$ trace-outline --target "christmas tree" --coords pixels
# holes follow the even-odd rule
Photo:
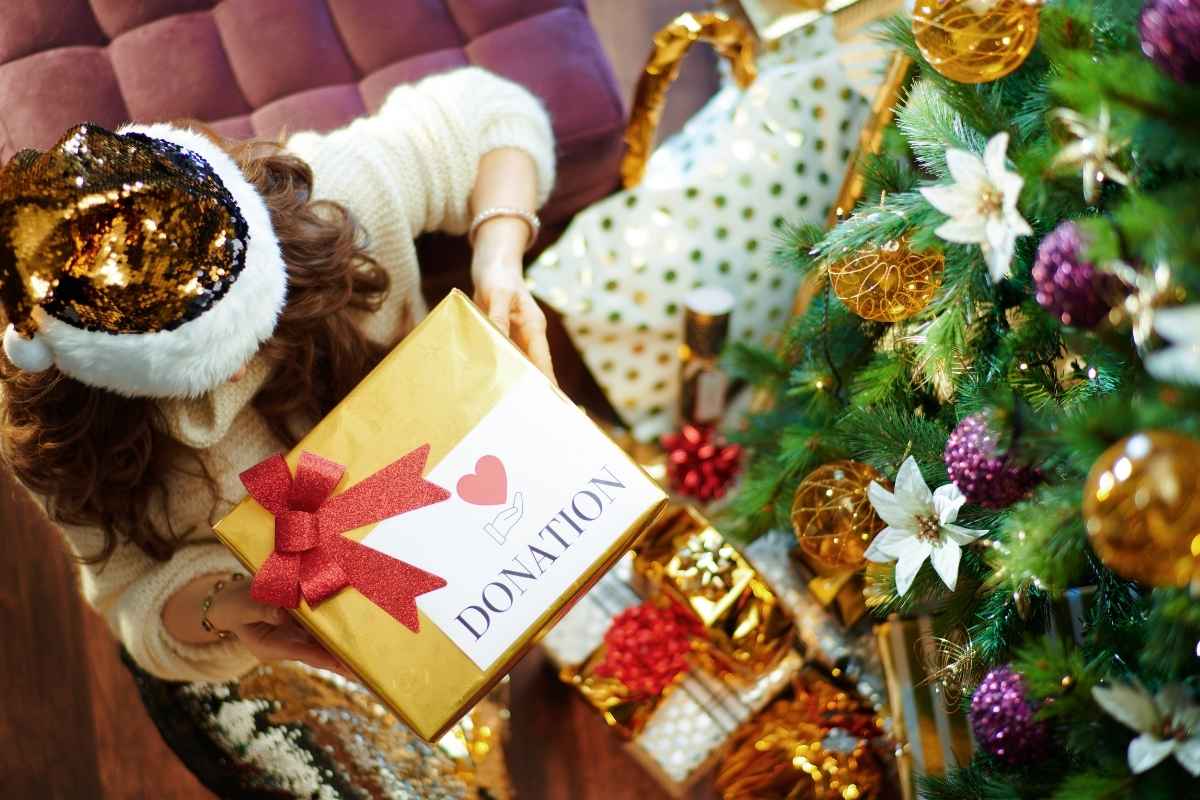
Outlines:
[[[913,73],[880,151],[861,160],[866,189],[856,209],[830,230],[790,229],[778,256],[807,276],[812,301],[789,325],[781,353],[736,347],[727,360],[773,400],[739,435],[753,457],[726,517],[743,537],[794,526],[808,552],[819,555],[838,540],[837,560],[858,559],[874,615],[929,613],[945,648],[946,680],[958,681],[979,749],[971,762],[922,783],[931,798],[1101,798],[1197,796],[1200,786],[1200,463],[1200,84],[1200,4],[1191,0],[1070,0],[918,0],[915,17],[890,23],[886,37],[913,60]],[[1087,599],[1084,623],[1076,636],[1055,634],[1056,610],[1071,591]],[[818,484],[823,496],[864,494],[871,507],[835,502],[815,512],[801,500]],[[831,463],[844,486],[828,482]],[[847,552],[847,531],[862,543]]]

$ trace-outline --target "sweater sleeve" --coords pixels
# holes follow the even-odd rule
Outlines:
[[[104,618],[112,631],[142,668],[161,679],[183,681],[222,681],[237,678],[259,663],[242,644],[234,640],[198,645],[181,642],[168,632],[162,621],[163,606],[174,592],[194,579],[207,574],[239,572],[244,570],[234,556],[217,541],[183,545],[167,562],[155,562],[133,544],[123,543],[108,561],[101,565],[80,564],[81,591],[87,600]],[[64,530],[69,546],[77,555],[94,553],[100,541],[100,532],[67,526]]]
[[[377,113],[328,134],[300,133],[290,137],[286,146],[314,166],[317,195],[348,201],[373,239],[397,227],[389,203],[374,202],[378,198],[397,196],[406,234],[412,237],[426,231],[441,230],[456,234],[465,233],[470,222],[468,202],[474,186],[480,157],[494,149],[514,146],[530,154],[538,171],[538,206],[545,202],[553,186],[555,175],[554,141],[549,118],[539,101],[524,88],[480,68],[468,67],[429,77],[416,84],[394,88]]]

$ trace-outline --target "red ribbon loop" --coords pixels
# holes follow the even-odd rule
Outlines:
[[[420,631],[415,597],[446,585],[445,579],[342,536],[345,532],[448,499],[449,492],[422,478],[430,447],[425,444],[338,495],[332,495],[346,470],[342,465],[308,452],[301,454],[294,479],[282,455],[273,456],[242,473],[240,478],[252,497],[275,516],[275,548],[254,577],[250,595],[260,602],[288,608],[298,607],[301,596],[314,607],[350,585],[411,630]]]
[[[284,553],[299,553],[317,546],[319,542],[319,523],[317,515],[304,511],[285,511],[276,517],[275,532],[275,546],[278,551]]]

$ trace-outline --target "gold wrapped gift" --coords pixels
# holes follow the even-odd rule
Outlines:
[[[795,548],[791,554],[795,568],[805,581],[811,594],[845,627],[850,628],[862,620],[868,610],[864,594],[864,581],[860,571],[853,569],[842,569],[830,568],[807,556],[800,548]]]
[[[794,627],[770,586],[734,546],[693,507],[672,506],[636,546],[635,574],[647,585],[644,594],[659,589],[694,612],[706,628],[707,641],[699,653],[712,671],[726,676],[752,679],[772,669],[790,649],[795,637]]]
[[[875,631],[886,679],[892,731],[898,745],[898,764],[904,800],[913,800],[917,797],[916,778],[920,775],[945,775],[951,767],[966,765],[971,759],[974,747],[969,724],[958,703],[962,684],[970,666],[964,663],[941,663],[956,658],[954,637],[936,637],[930,617],[903,619],[893,615],[888,621],[876,626]]]
[[[453,292],[287,455],[286,462],[264,463],[243,475],[252,494],[215,528],[221,539],[256,577],[255,591],[300,597],[295,616],[422,738],[437,740],[501,679],[530,646],[621,556],[666,503],[663,491],[527,360],[460,292]],[[364,564],[385,566],[382,575],[363,568]],[[327,526],[327,511],[343,528]]]
[[[686,674],[681,672],[677,680],[667,687],[659,696],[637,697],[618,679],[597,674],[596,668],[604,662],[606,651],[602,645],[581,667],[564,666],[558,675],[562,681],[575,687],[587,701],[602,714],[605,722],[625,739],[631,739],[641,730],[660,703]]]

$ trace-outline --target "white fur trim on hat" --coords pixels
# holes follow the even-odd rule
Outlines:
[[[287,272],[265,202],[229,156],[204,134],[163,124],[125,126],[118,133],[139,132],[154,138],[170,141],[205,158],[237,203],[249,229],[244,267],[228,291],[203,314],[169,331],[113,334],[79,329],[35,308],[34,317],[39,329],[33,341],[48,347],[59,370],[79,381],[129,396],[170,397],[201,396],[232,377],[273,333],[286,301]]]

